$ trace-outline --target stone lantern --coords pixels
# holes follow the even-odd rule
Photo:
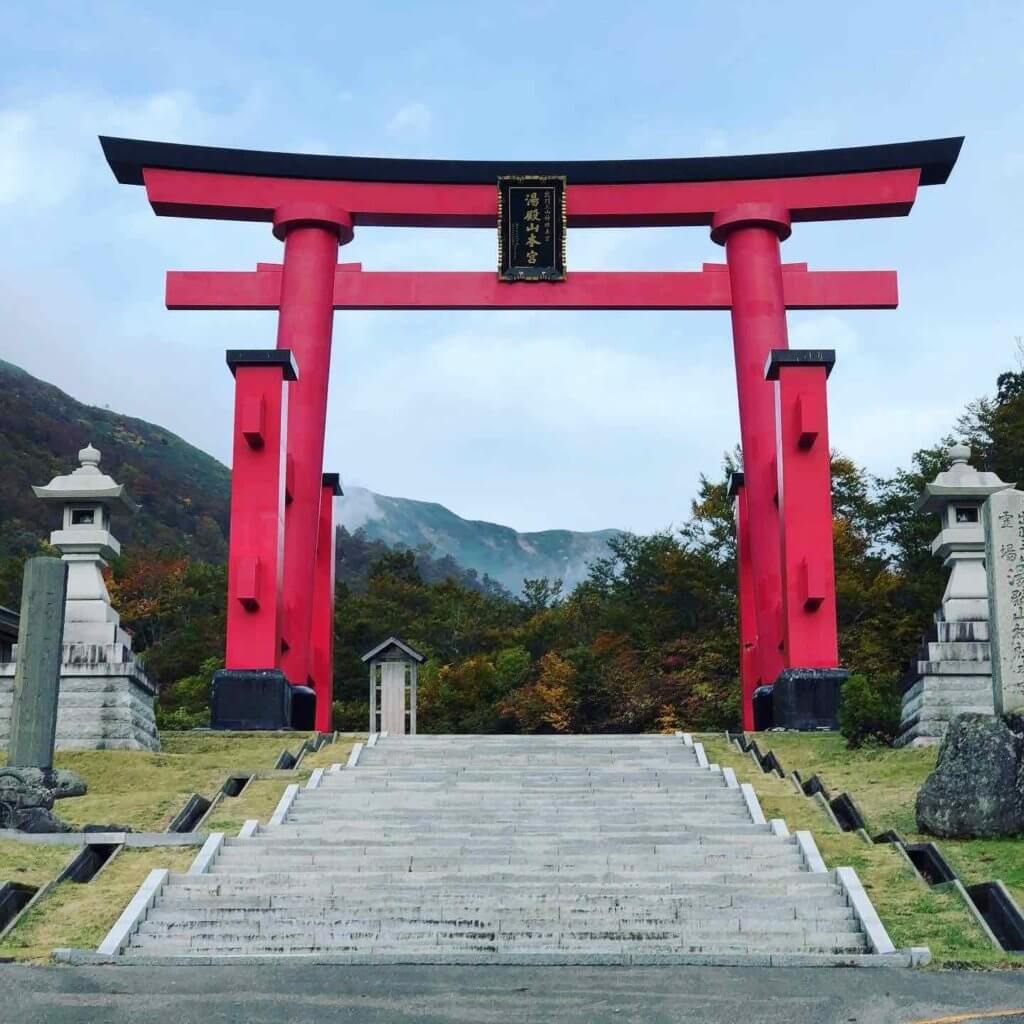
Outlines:
[[[78,452],[80,466],[69,474],[56,477],[47,485],[32,487],[37,497],[61,509],[61,527],[50,534],[50,541],[68,565],[63,657],[59,694],[56,744],[58,749],[160,749],[152,706],[156,691],[133,655],[131,637],[121,628],[119,614],[112,608],[103,575],[108,559],[120,553],[120,545],[110,530],[113,509],[134,513],[138,509],[123,487],[99,469],[100,452],[90,444]],[[0,709],[9,704],[14,666],[0,666]],[[7,739],[0,731],[0,746]]]
[[[935,513],[941,526],[930,548],[950,572],[941,607],[906,677],[898,744],[920,745],[938,743],[954,715],[965,712],[993,714],[988,588],[985,564],[985,539],[980,509],[991,494],[1014,487],[993,473],[979,470],[969,464],[971,449],[964,444],[955,444],[947,450],[952,464],[925,487],[917,503],[917,511]]]
[[[399,639],[392,636],[365,654],[361,659],[370,666],[370,733],[386,732],[390,735],[416,735],[417,667],[425,660],[424,656]]]
[[[969,464],[971,449],[961,443],[948,448],[952,466],[927,484],[916,506],[917,511],[935,513],[940,519],[940,530],[932,543],[931,552],[944,560],[944,566],[951,570],[943,598],[942,616],[946,622],[988,621],[988,591],[985,568],[985,541],[981,518],[981,507],[990,494],[1012,488],[1015,484],[1003,482],[995,473],[980,471]]]
[[[138,508],[127,494],[124,485],[117,484],[99,469],[100,452],[90,444],[78,452],[80,467],[69,474],[56,477],[47,486],[33,486],[34,494],[45,502],[57,504],[62,512],[61,528],[50,533],[50,543],[59,550],[68,567],[67,605],[64,640],[66,645],[85,644],[124,644],[130,648],[131,640],[120,627],[118,614],[111,606],[102,571],[107,565],[107,559],[120,554],[120,544],[110,531],[112,508],[134,514]]]

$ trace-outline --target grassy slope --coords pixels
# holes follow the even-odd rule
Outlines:
[[[236,733],[228,737],[223,734],[197,732],[193,733],[165,733],[162,738],[163,750],[155,754],[132,751],[95,751],[57,754],[57,766],[71,768],[83,775],[89,785],[89,791],[84,797],[62,800],[56,806],[57,814],[77,827],[89,823],[128,825],[136,831],[163,830],[193,791],[212,799],[230,772],[271,769],[280,753],[285,747],[295,753],[308,734],[286,733]]]
[[[254,770],[260,773],[238,798],[225,798],[213,811],[203,830],[236,832],[247,818],[268,819],[287,784],[304,781],[314,767],[346,761],[355,737],[343,737],[306,758],[297,771],[272,771],[282,748],[297,752],[307,733],[228,733],[164,733],[162,753],[105,751],[57,754],[57,766],[73,768],[86,778],[90,792],[84,797],[59,801],[55,808],[62,818],[77,825],[90,822],[126,824],[135,830],[162,830],[193,791],[212,798],[229,773]],[[42,962],[56,946],[96,947],[151,868],[161,867],[184,872],[198,851],[194,848],[159,848],[123,851],[88,884],[64,883],[45,896],[0,946],[0,956]],[[0,879],[41,885],[58,873],[76,849],[0,840]]]
[[[702,737],[710,760],[735,768],[740,781],[753,783],[767,817],[784,817],[791,830],[811,829],[828,867],[853,866],[872,899],[896,946],[928,945],[937,965],[1024,966],[1024,958],[1011,957],[994,950],[956,894],[945,887],[929,887],[919,880],[896,850],[889,845],[869,846],[854,834],[839,832],[813,801],[796,793],[789,782],[763,772],[720,735]],[[816,734],[773,734],[756,737],[761,750],[773,749],[786,771],[798,770],[804,779],[817,772],[831,792],[849,791],[867,819],[871,834],[893,827],[915,840],[914,805],[915,793],[935,763],[936,750],[848,750],[840,736]],[[991,859],[991,841],[948,842],[938,843],[955,865],[966,883],[1000,876],[1009,885],[1015,872],[997,870],[997,862]],[[1018,883],[1024,857],[1024,838],[1000,843],[1006,864],[1016,858],[1015,871]]]

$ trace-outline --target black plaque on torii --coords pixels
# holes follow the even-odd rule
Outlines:
[[[512,175],[498,177],[498,266],[500,279],[506,281],[562,281],[566,275],[566,178],[562,176]]]

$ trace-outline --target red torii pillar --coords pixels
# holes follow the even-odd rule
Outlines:
[[[310,640],[311,673],[312,687],[316,696],[315,717],[315,729],[319,732],[327,732],[332,730],[334,627],[336,567],[336,534],[334,518],[334,498],[342,496],[339,474],[333,473],[323,474],[317,540]]]
[[[745,476],[743,472],[735,472],[730,475],[727,495],[732,499],[736,536],[737,592],[737,618],[740,653],[741,722],[744,731],[755,729],[753,710],[753,692],[758,687],[759,677],[757,661],[757,626],[754,608],[754,596],[749,534],[749,512],[744,484]]]
[[[225,669],[215,674],[212,686],[212,725],[224,729],[289,729],[292,721],[291,687],[286,686],[280,669],[283,640],[283,560],[285,527],[286,451],[289,382],[297,381],[297,369],[291,352],[286,350],[229,350],[226,361],[236,381],[232,460]]]
[[[788,340],[782,266],[779,242],[790,235],[789,211],[770,203],[743,203],[715,214],[712,224],[712,239],[725,246],[732,296],[731,312],[746,496],[759,680],[763,684],[773,684],[783,669],[780,596],[782,587],[779,536],[779,510],[775,501],[776,488],[772,457],[775,452],[775,421],[774,396],[764,380],[764,364],[771,350],[788,348]]]
[[[779,546],[782,568],[782,652],[785,666],[773,685],[773,709],[776,720],[791,728],[808,729],[834,727],[839,708],[841,687],[849,673],[839,668],[832,521],[830,453],[828,430],[826,382],[836,359],[832,350],[773,350],[766,361],[764,375],[773,393],[775,409],[779,513]]]
[[[311,634],[315,586],[317,542],[321,512],[323,461],[333,320],[334,279],[339,245],[352,240],[352,215],[325,203],[292,201],[274,209],[273,234],[284,241],[284,260],[281,272],[277,348],[293,350],[303,371],[289,405],[288,448],[292,485],[287,514],[284,554],[284,578],[286,633],[291,638],[280,665],[291,684],[306,686],[312,681]]]

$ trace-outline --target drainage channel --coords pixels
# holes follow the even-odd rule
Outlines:
[[[8,927],[28,904],[38,891],[39,887],[16,882],[9,881],[0,884],[0,933],[4,932]]]
[[[788,775],[807,797],[821,799],[842,832],[857,832],[873,844],[891,844],[900,848],[919,876],[930,886],[954,883],[974,914],[984,921],[992,937],[1005,952],[1024,953],[1024,914],[1003,883],[997,880],[965,886],[934,842],[908,843],[896,830],[888,830],[872,838],[867,835],[865,818],[849,793],[843,792],[832,798],[818,774],[813,775],[805,782],[796,770]],[[741,752],[751,754],[763,773],[775,773],[781,778],[788,777],[773,751],[763,753],[755,741],[749,739],[744,733],[728,732],[727,737]]]

